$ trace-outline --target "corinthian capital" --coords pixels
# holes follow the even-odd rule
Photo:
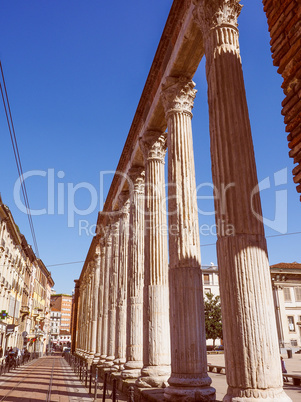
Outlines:
[[[119,207],[122,215],[128,215],[129,213],[130,204],[129,195],[129,191],[122,191],[119,195],[118,197]]]
[[[160,131],[147,131],[140,140],[140,147],[144,155],[145,161],[156,160],[160,162],[164,164],[165,153],[166,155],[167,141],[167,134]]]
[[[240,4],[240,0],[192,0],[195,5],[195,10],[194,14],[196,22],[200,25],[201,31],[202,29],[204,35],[207,35],[210,30],[222,26],[231,26],[233,29],[238,27],[237,20],[243,6]]]
[[[194,104],[194,100],[197,92],[194,88],[196,84],[191,80],[185,77],[167,77],[162,87],[162,92],[161,97],[163,105],[166,115],[170,113],[185,112],[190,114]]]
[[[128,172],[128,175],[131,181],[132,186],[134,191],[135,191],[142,194],[144,191],[145,171],[144,167],[137,166],[133,166]]]

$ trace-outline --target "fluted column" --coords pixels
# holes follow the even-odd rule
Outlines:
[[[91,333],[92,319],[92,315],[91,304],[92,306],[91,297],[91,291],[93,279],[93,274],[91,268],[91,262],[88,263],[87,272],[87,282],[88,280],[87,287],[87,295],[86,314],[87,318],[86,322],[85,345],[85,358],[88,359],[90,358],[90,345]]]
[[[104,363],[108,354],[108,311],[109,299],[110,283],[109,281],[110,269],[112,261],[112,234],[110,226],[111,225],[107,225],[105,233],[105,261],[104,282],[104,286],[103,309],[102,335],[101,356],[100,363]]]
[[[77,351],[79,344],[79,323],[78,319],[79,317],[80,297],[80,293],[79,280],[74,280],[75,284],[74,297],[74,305],[73,310],[74,308],[73,315],[72,320],[73,320],[71,337],[72,339],[71,347],[71,351],[73,354]]]
[[[104,287],[104,283],[105,261],[105,239],[101,237],[100,242],[100,267],[99,282],[99,286],[97,291],[98,295],[97,302],[97,331],[96,346],[95,363],[99,363],[102,353],[102,335],[103,313],[103,309]]]
[[[97,329],[98,307],[99,288],[100,276],[100,247],[101,246],[97,245],[95,250],[95,254],[93,264],[93,279],[91,293],[91,328],[90,351],[90,359],[92,358],[95,363],[100,357],[96,355],[97,335]]]
[[[126,329],[127,307],[127,281],[128,259],[129,233],[129,211],[130,203],[128,191],[124,191],[118,196],[119,202],[120,215],[119,228],[119,254],[118,277],[117,295],[116,318],[116,354],[114,362],[118,371],[123,370],[126,359]]]
[[[201,264],[198,216],[191,121],[193,104],[196,92],[193,82],[184,77],[168,77],[163,86],[162,99],[168,127],[168,189],[169,235],[169,256],[171,343],[171,362],[172,374],[168,381],[170,385],[165,392],[165,398],[171,401],[175,400],[195,401],[195,394],[201,395],[209,401],[215,399],[215,389],[210,387],[211,381],[207,373],[207,362]]]
[[[278,344],[267,250],[263,224],[256,216],[261,215],[261,206],[250,125],[239,49],[237,19],[242,7],[237,0],[195,0],[196,7],[195,16],[203,33],[206,59],[206,70],[208,85],[208,94],[213,182],[215,189],[215,199],[216,219],[218,235],[217,248],[223,321],[223,329],[228,390],[224,401],[265,401],[269,400],[286,401],[290,400],[283,391]]]
[[[112,367],[115,356],[116,314],[117,289],[118,283],[118,276],[119,254],[119,212],[112,212],[112,216],[110,218],[111,223],[112,241],[112,259],[110,268],[109,283],[108,308],[108,349],[106,360],[104,364],[105,367]]]
[[[140,375],[143,364],[143,302],[144,268],[144,181],[145,175],[143,167],[132,167],[129,172],[130,204],[130,228],[129,241],[128,272],[127,313],[127,336],[126,359],[125,368],[121,374],[123,378],[136,378]]]
[[[158,131],[149,131],[144,134],[140,142],[145,161],[145,256],[144,265],[145,269],[144,284],[144,304],[143,309],[144,331],[143,354],[143,368],[137,385],[141,387],[159,387],[165,385],[170,373],[170,344],[169,311],[168,272],[167,240],[166,231],[167,227],[166,216],[166,206],[164,168],[164,160],[166,152],[166,134]]]

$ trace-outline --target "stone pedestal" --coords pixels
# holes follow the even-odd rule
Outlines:
[[[144,265],[145,269],[144,286],[144,307],[143,311],[144,331],[143,354],[143,368],[141,372],[141,376],[137,382],[138,387],[160,387],[165,385],[170,373],[170,344],[169,311],[168,272],[167,241],[166,231],[167,227],[166,216],[166,206],[164,168],[164,159],[166,151],[166,134],[156,131],[148,131],[142,138],[140,142],[145,161],[145,256]]]
[[[210,387],[211,381],[207,373],[207,362],[201,266],[198,215],[196,195],[195,173],[191,121],[192,115],[191,111],[196,93],[193,82],[184,77],[168,77],[163,87],[162,97],[168,128],[168,202],[169,218],[170,303],[171,335],[171,362],[172,372],[168,382],[170,386],[165,391],[165,399],[172,401],[176,400],[195,401],[196,395],[200,395],[208,401],[215,400],[215,389]]]
[[[144,269],[144,167],[132,167],[129,172],[130,206],[130,221],[129,244],[128,267],[128,282],[127,305],[127,337],[126,360],[121,376],[125,379],[135,378],[139,377],[143,363],[143,291]]]
[[[215,197],[216,218],[218,237],[217,246],[225,352],[225,358],[228,389],[223,401],[291,401],[282,390],[282,378],[268,259],[263,223],[256,216],[261,216],[261,206],[251,132],[239,49],[237,19],[242,7],[238,0],[208,1],[195,0],[196,7],[195,15],[203,34],[205,47],[210,126],[212,169]]]

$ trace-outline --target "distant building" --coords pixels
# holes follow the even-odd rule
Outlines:
[[[277,329],[280,348],[295,348],[299,349],[301,346],[301,264],[296,262],[292,263],[281,263],[270,266],[273,289],[273,293],[275,308]]]
[[[271,266],[270,269],[273,292],[277,329],[280,349],[285,348],[301,348],[301,263],[293,262],[295,263],[281,263]],[[219,287],[218,266],[210,265],[212,266],[202,266],[203,293],[210,292],[215,295],[219,295]],[[206,344],[212,344],[208,340]]]
[[[0,312],[3,310],[6,316],[0,323],[0,345],[4,349],[11,346],[21,349],[26,345],[31,352],[32,350],[41,354],[45,352],[46,346],[49,342],[50,291],[54,284],[51,274],[47,269],[41,260],[36,257],[31,247],[27,242],[25,236],[21,234],[19,228],[16,224],[9,208],[2,201],[0,195]]]
[[[71,322],[72,300],[72,296],[70,295],[53,293],[51,296],[51,310],[50,319],[51,317],[50,327],[51,339],[52,343],[61,346],[68,345],[71,341]]]

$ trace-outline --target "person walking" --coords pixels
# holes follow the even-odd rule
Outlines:
[[[287,373],[287,368],[286,370],[285,362],[282,356],[280,356],[281,362],[282,373],[285,373],[283,374]],[[287,377],[283,376],[283,381],[286,382],[288,381]]]

